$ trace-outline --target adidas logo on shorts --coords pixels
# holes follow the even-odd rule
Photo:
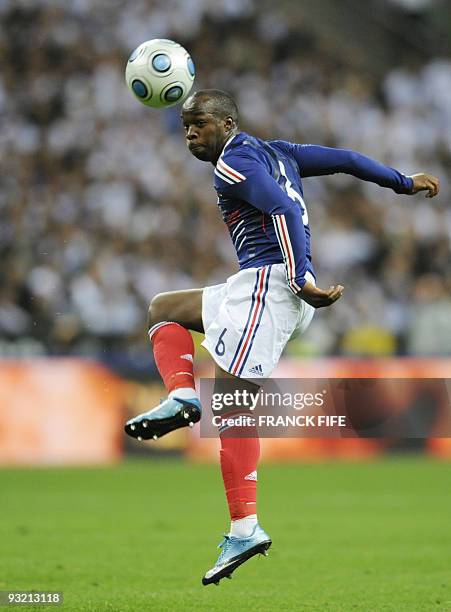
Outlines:
[[[260,375],[258,376],[263,376],[263,372],[261,364],[259,364],[249,369],[249,371],[250,373]]]

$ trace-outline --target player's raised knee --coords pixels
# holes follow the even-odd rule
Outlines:
[[[175,322],[188,329],[201,332],[203,331],[202,314],[202,289],[191,289],[157,294],[152,300],[149,307],[148,316],[148,320],[149,328],[158,323],[165,321]]]
[[[168,314],[167,310],[169,293],[159,293],[153,297],[149,305],[148,314],[148,326],[150,327],[158,323],[163,321],[168,320]]]

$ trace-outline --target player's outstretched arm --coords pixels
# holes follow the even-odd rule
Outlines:
[[[431,198],[437,195],[439,191],[440,187],[440,182],[438,178],[432,175],[425,173],[418,173],[410,176],[413,182],[413,190],[407,195],[413,195],[421,191],[426,191],[428,192],[425,197]]]
[[[301,145],[284,143],[296,160],[302,177],[317,176],[339,173],[346,173],[363,180],[373,182],[383,187],[391,188],[398,194],[414,195],[420,191],[428,191],[426,197],[432,198],[439,192],[439,178],[425,173],[415,174],[411,176],[407,176],[395,169],[386,166],[356,151],[324,147],[317,145]]]
[[[329,306],[335,302],[342,296],[344,288],[342,285],[331,286],[326,290],[322,290],[311,283],[307,281],[306,282],[302,289],[298,294],[299,297],[315,308],[319,308]]]

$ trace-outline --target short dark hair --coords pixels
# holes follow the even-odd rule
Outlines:
[[[192,100],[190,106],[198,101],[205,101],[206,111],[217,116],[222,119],[230,116],[237,125],[238,123],[238,108],[236,102],[230,94],[224,91],[216,89],[204,89],[195,92],[188,100]]]

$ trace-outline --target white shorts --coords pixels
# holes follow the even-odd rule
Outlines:
[[[209,352],[217,364],[224,370],[242,379],[267,378],[276,366],[283,350],[288,341],[307,329],[313,317],[315,309],[293,294],[288,287],[285,272],[285,265],[281,263],[257,268],[245,269],[228,278],[226,283],[203,288],[202,316],[205,333],[205,338],[202,344]],[[314,277],[308,272],[305,278],[315,284]]]

